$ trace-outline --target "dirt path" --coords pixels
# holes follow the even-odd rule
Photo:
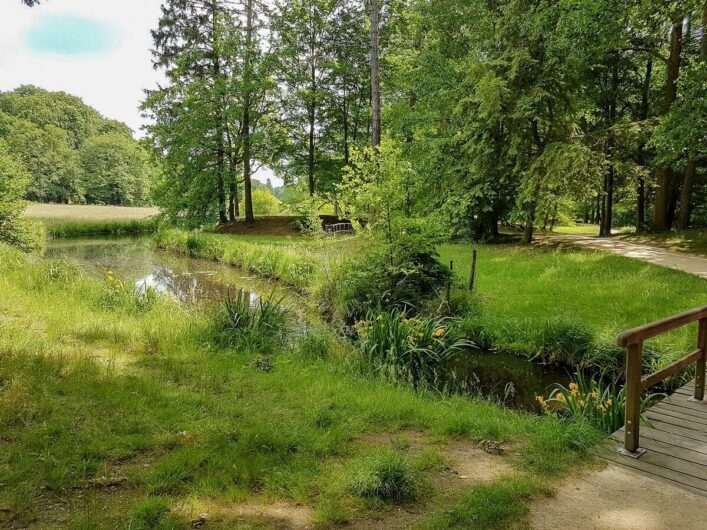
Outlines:
[[[678,270],[707,279],[707,258],[691,254],[683,253],[648,245],[635,243],[615,238],[606,238],[584,235],[554,235],[538,237],[539,244],[558,246],[568,246],[593,249],[604,251],[627,257],[644,261],[657,265]]]
[[[531,511],[531,526],[536,530],[572,528],[580,528],[584,530],[702,530],[707,528],[707,498],[696,495],[668,484],[631,471],[616,465],[611,464],[602,471],[587,476],[573,477],[560,484],[556,496],[536,504]]]

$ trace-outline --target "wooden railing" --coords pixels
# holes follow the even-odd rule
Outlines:
[[[666,379],[694,362],[696,366],[696,376],[693,400],[703,402],[705,387],[705,374],[707,355],[707,305],[678,315],[622,332],[617,338],[617,345],[627,349],[626,368],[626,394],[625,437],[624,448],[620,451],[624,454],[637,458],[645,451],[639,448],[639,430],[642,396],[643,391]],[[683,358],[652,374],[642,376],[642,354],[644,341],[692,323],[698,322],[697,350]]]
[[[352,223],[337,223],[333,224],[325,225],[325,233],[336,235],[341,234],[354,234],[354,228]]]

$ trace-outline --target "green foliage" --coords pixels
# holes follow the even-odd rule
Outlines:
[[[39,223],[23,218],[22,214],[26,204],[23,198],[29,177],[21,163],[12,156],[4,142],[0,139],[0,241],[27,250],[39,248],[44,242],[44,229]]]
[[[418,472],[405,457],[393,451],[381,451],[364,459],[354,468],[349,488],[353,494],[363,498],[397,502],[414,500],[420,492],[422,487],[422,479]]]
[[[393,382],[407,382],[417,386],[437,381],[440,369],[444,363],[464,349],[474,346],[471,342],[464,340],[452,326],[453,322],[446,318],[424,317],[409,318],[404,311],[394,311],[390,312],[379,310],[369,310],[365,319],[356,323],[357,345],[364,357],[368,369],[380,377]]]
[[[287,335],[288,329],[288,310],[283,305],[281,300],[275,300],[272,296],[267,299],[259,298],[252,300],[252,294],[240,288],[234,296],[228,295],[216,320],[216,334],[229,346],[239,346],[256,343],[262,348],[274,342],[278,345]]]
[[[570,418],[585,418],[600,431],[611,434],[621,428],[625,422],[625,411],[626,401],[625,386],[619,387],[617,379],[610,379],[602,374],[589,376],[581,372],[577,372],[568,387],[558,384],[550,393],[547,399],[542,396],[536,397],[548,413],[555,413]],[[643,397],[641,404],[641,413],[645,412],[658,396],[654,394]]]
[[[103,118],[100,114],[77,98],[60,92],[48,92],[28,85],[11,92],[0,93],[0,137],[6,141],[30,175],[25,198],[39,202],[115,204],[144,204],[149,202],[149,185],[154,169],[139,145],[132,137],[132,132],[124,124]]]
[[[130,528],[137,530],[151,530],[160,528],[160,524],[166,515],[170,510],[171,501],[165,497],[149,497],[135,506],[132,511],[130,523]]]

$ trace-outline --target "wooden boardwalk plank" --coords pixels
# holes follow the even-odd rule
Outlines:
[[[600,456],[611,462],[701,495],[707,496],[707,402],[698,403],[689,400],[693,393],[694,383],[690,382],[668,397],[652,406],[645,414],[647,423],[640,426],[640,447],[646,451],[637,459],[622,455],[616,451],[622,444],[624,437],[624,428],[612,434],[613,450],[609,449],[600,452]]]

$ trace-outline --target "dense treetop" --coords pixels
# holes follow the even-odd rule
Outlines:
[[[149,180],[153,169],[147,153],[133,137],[132,132],[125,124],[104,117],[77,97],[61,92],[51,92],[32,86],[23,86],[11,92],[0,93],[0,136],[29,175],[25,198],[40,202],[116,204],[121,205],[137,205],[149,202]]]

